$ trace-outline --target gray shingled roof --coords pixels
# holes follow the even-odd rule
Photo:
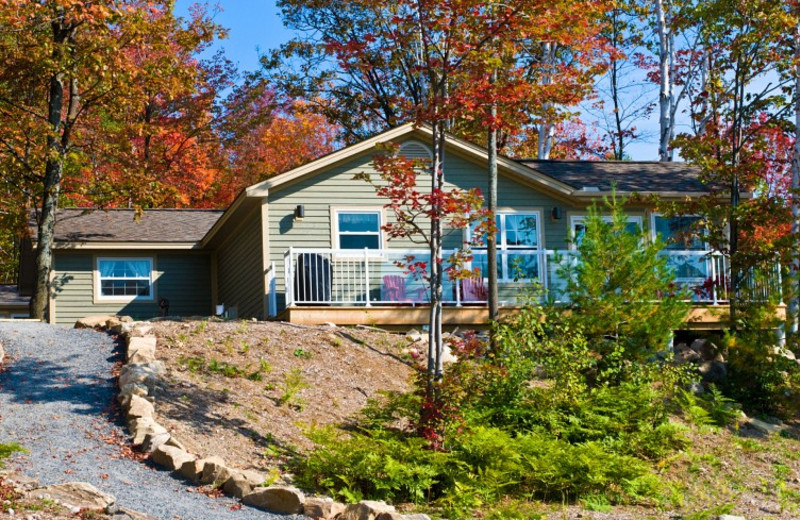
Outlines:
[[[613,183],[620,192],[710,192],[709,188],[700,182],[698,177],[699,169],[681,162],[601,161],[535,160],[523,159],[518,162],[556,179],[577,189],[595,187],[602,191],[610,191]]]
[[[224,212],[220,210],[190,209],[146,209],[139,219],[135,219],[135,210],[127,209],[89,210],[83,209],[59,209],[57,214],[55,242],[199,242]]]

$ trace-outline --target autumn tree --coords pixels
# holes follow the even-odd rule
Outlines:
[[[267,83],[256,78],[251,78],[238,86],[223,104],[224,115],[217,129],[225,149],[227,169],[216,181],[215,198],[218,204],[228,205],[241,190],[248,186],[307,163],[335,150],[338,145],[339,127],[331,123],[322,115],[310,110],[307,100],[287,99],[279,94]]]
[[[753,219],[764,215],[753,209],[760,200],[742,201],[742,191],[762,189],[769,172],[769,154],[762,153],[771,146],[789,105],[782,93],[789,79],[768,80],[778,72],[786,47],[786,36],[792,34],[791,21],[781,4],[767,0],[740,2],[717,0],[703,3],[695,12],[703,46],[709,51],[710,75],[706,90],[701,94],[708,113],[697,113],[695,117],[704,119],[705,131],[698,135],[682,135],[677,142],[684,157],[701,167],[704,179],[716,192],[707,202],[706,210],[718,224],[714,236],[720,249],[731,255],[731,315],[734,324],[738,294],[744,270],[764,259],[758,248],[747,247],[747,229],[753,229]],[[721,192],[728,192],[730,204],[723,208],[717,203]]]
[[[82,143],[82,124],[91,117],[112,124],[121,113],[147,106],[156,90],[167,99],[193,80],[195,71],[173,53],[175,44],[196,48],[215,36],[217,29],[200,12],[187,27],[172,14],[172,2],[135,0],[123,1],[42,0],[38,2],[0,2],[0,23],[4,28],[0,41],[0,55],[4,58],[0,72],[0,132],[3,148],[0,152],[14,168],[4,173],[32,186],[30,203],[38,206],[38,221],[36,261],[36,286],[32,301],[32,315],[41,319],[44,315],[49,295],[48,282],[51,267],[55,214],[61,198],[63,179],[78,165]],[[142,60],[131,59],[138,51]]]

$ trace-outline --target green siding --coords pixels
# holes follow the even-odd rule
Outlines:
[[[62,324],[71,324],[81,317],[98,314],[113,314],[128,315],[138,319],[149,319],[159,315],[158,300],[163,297],[170,301],[170,316],[209,315],[212,309],[211,290],[210,258],[208,253],[190,252],[167,252],[142,250],[136,251],[104,250],[84,252],[56,251],[54,261],[55,281],[54,285],[55,321]],[[154,301],[121,303],[94,303],[94,278],[93,273],[96,257],[110,257],[114,256],[127,257],[138,256],[154,258],[155,275],[155,297]]]
[[[279,307],[283,308],[283,254],[290,248],[331,248],[331,207],[361,206],[382,207],[388,200],[378,198],[373,187],[364,181],[352,178],[359,173],[369,173],[374,180],[379,178],[372,166],[372,155],[366,154],[322,173],[276,189],[269,194],[269,227],[270,261],[276,265]],[[569,204],[501,175],[498,182],[498,204],[500,208],[541,210],[543,247],[550,249],[563,249],[567,248],[568,212],[579,211],[579,206]],[[449,152],[446,158],[445,176],[447,186],[465,189],[477,187],[486,193],[488,185],[486,167]],[[457,248],[463,244],[463,231],[454,229],[445,239],[444,248]],[[425,249],[424,245],[411,243],[407,240],[390,240],[386,244],[389,249]],[[293,217],[295,207],[301,203],[305,209],[305,219],[296,222]],[[564,216],[561,220],[550,219],[550,211],[555,206],[559,206]],[[422,189],[430,185],[430,175],[420,175],[418,182]],[[385,210],[386,218],[392,219],[391,210]],[[374,283],[380,284],[379,277]]]
[[[227,309],[236,308],[239,318],[264,318],[264,302],[262,241],[261,220],[260,210],[255,210],[246,216],[237,227],[233,229],[217,250],[218,290],[218,304],[224,304]]]

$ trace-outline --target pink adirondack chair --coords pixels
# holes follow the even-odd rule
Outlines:
[[[488,300],[488,289],[485,284],[483,278],[466,278],[461,281],[461,286],[462,292],[461,296],[463,302],[483,302]]]
[[[398,303],[406,301],[406,292],[405,281],[403,277],[398,275],[385,275],[383,278],[383,283],[381,287],[381,301]]]

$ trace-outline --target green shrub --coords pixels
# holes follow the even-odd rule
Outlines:
[[[6,459],[15,453],[22,452],[27,453],[27,451],[18,444],[13,442],[11,443],[0,443],[0,469],[5,468],[4,461]]]
[[[579,240],[575,237],[579,261],[564,261],[557,273],[568,281],[564,296],[570,304],[575,323],[579,323],[601,361],[619,345],[627,360],[644,361],[665,348],[673,331],[685,320],[688,312],[687,293],[674,283],[674,275],[661,251],[664,245],[658,241],[651,241],[643,229],[631,229],[623,207],[624,201],[615,196],[604,202],[611,221],[604,220],[596,206],[590,207],[585,223],[585,232]]]

